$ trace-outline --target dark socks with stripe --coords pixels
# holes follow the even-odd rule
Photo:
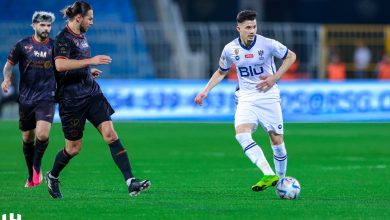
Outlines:
[[[44,141],[39,141],[41,140],[36,139],[35,148],[34,158],[33,165],[36,172],[39,172],[41,168],[41,164],[42,158],[44,154],[44,153],[47,148],[49,141],[49,139],[48,139]]]
[[[122,145],[119,139],[110,144],[109,145],[112,157],[115,162],[117,166],[121,171],[125,179],[125,181],[133,177],[133,174],[132,174],[130,162],[126,151]]]
[[[72,157],[66,152],[65,148],[58,152],[54,162],[52,170],[51,169],[50,173],[53,177],[58,178],[58,177],[60,173],[63,169],[68,163]]]
[[[34,142],[29,143],[23,142],[23,151],[26,163],[28,170],[29,175],[28,180],[31,181],[32,181],[33,171],[32,169],[34,157]]]

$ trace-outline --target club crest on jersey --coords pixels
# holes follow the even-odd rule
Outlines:
[[[235,59],[238,61],[240,59],[239,52],[241,51],[239,49],[235,49],[234,52],[235,56],[236,54]]]
[[[264,56],[264,51],[263,50],[259,50],[258,52],[259,58],[259,60],[263,60],[264,59],[263,54]]]
[[[34,47],[30,44],[25,46],[24,47],[27,53],[31,52],[31,51],[33,48]]]
[[[45,51],[40,51],[34,50],[34,56],[37,57],[46,58],[47,52]]]

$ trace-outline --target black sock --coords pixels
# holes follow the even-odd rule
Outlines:
[[[29,181],[32,181],[33,171],[32,169],[34,156],[34,142],[29,143],[23,142],[23,151],[25,158],[26,164],[28,168],[29,177],[28,178]]]
[[[118,140],[114,141],[113,143],[109,144],[111,153],[114,160],[116,164],[121,171],[125,179],[125,181],[128,179],[133,177],[133,175],[131,169],[130,162],[126,151],[120,142],[119,138]]]
[[[54,162],[52,170],[51,169],[50,173],[52,176],[57,178],[59,175],[59,174],[68,163],[72,157],[66,152],[65,148],[58,152]]]
[[[49,139],[45,140],[46,141],[41,141],[37,139],[36,138],[35,149],[33,165],[35,170],[39,173],[41,168],[41,164],[42,158],[47,147],[49,142]]]

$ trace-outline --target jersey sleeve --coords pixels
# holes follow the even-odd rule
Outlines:
[[[224,72],[229,70],[232,64],[232,62],[228,55],[228,51],[226,47],[225,47],[221,54],[221,56],[219,62],[219,69]]]
[[[22,49],[20,45],[20,42],[18,42],[18,44],[17,42],[13,48],[12,47],[7,58],[7,60],[10,64],[14,65],[18,63],[21,58],[22,54]]]
[[[58,38],[57,38],[54,44],[54,59],[58,59],[59,58],[64,59],[68,59],[70,56],[70,50],[71,46],[69,41],[66,38],[60,37]]]
[[[288,48],[286,46],[275,40],[272,40],[271,46],[272,44],[272,49],[273,53],[272,54],[276,57],[280,59],[285,59],[288,53]]]

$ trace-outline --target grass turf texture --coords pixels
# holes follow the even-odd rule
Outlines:
[[[112,160],[108,147],[94,128],[89,123],[84,134],[83,149],[77,157],[72,159],[61,175],[61,188],[65,199],[55,200],[48,195],[46,183],[31,189],[23,188],[27,175],[21,145],[21,137],[17,127],[17,122],[7,122],[1,121],[0,126],[1,145],[0,150],[0,207],[1,214],[12,212],[22,214],[22,219],[137,219],[141,218],[154,219],[244,219],[265,218],[280,219],[284,218],[313,219],[389,219],[390,179],[390,151],[389,138],[390,124],[285,124],[285,138],[288,154],[288,175],[295,177],[300,181],[302,189],[300,197],[292,201],[278,199],[273,188],[260,192],[252,192],[249,188],[263,176],[244,154],[234,137],[233,124],[179,123],[114,123],[123,144],[127,147],[135,175],[140,178],[149,178],[152,183],[151,188],[137,197],[129,197],[122,176]],[[43,161],[44,173],[51,168],[55,155],[64,144],[60,124],[54,124],[50,137],[50,144]],[[262,148],[273,168],[272,151],[267,137],[263,131],[257,131],[253,137]]]

